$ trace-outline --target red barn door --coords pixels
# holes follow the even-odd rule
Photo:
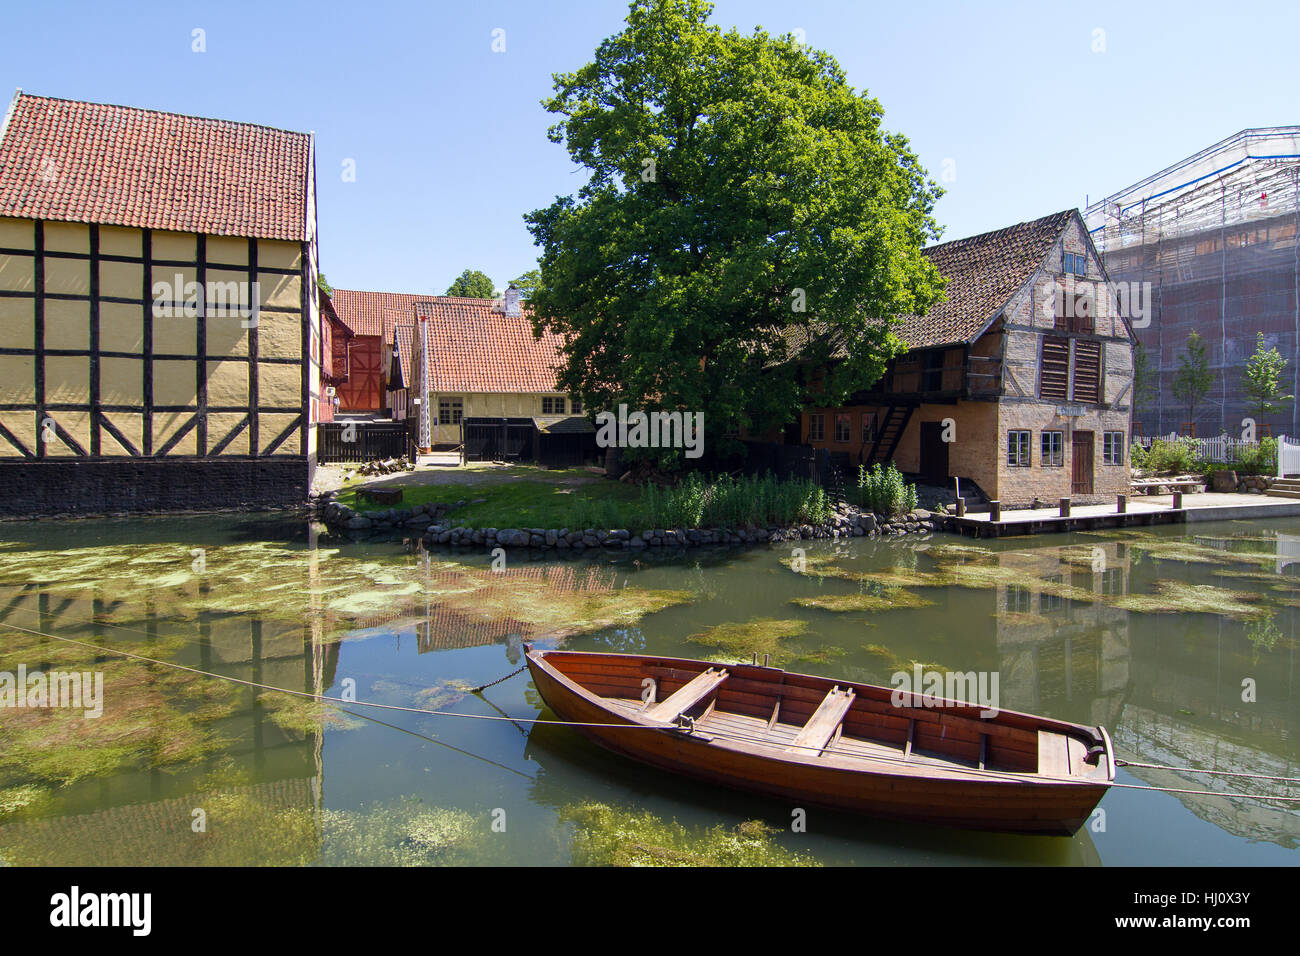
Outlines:
[[[382,403],[382,351],[379,336],[355,336],[349,344],[348,381],[337,388],[337,393],[340,400],[340,411],[375,412],[380,410]]]

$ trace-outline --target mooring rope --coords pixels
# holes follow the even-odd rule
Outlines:
[[[660,731],[679,729],[668,724],[614,724],[603,722],[580,722],[535,718],[483,715],[400,706],[315,694],[211,672],[122,650],[44,632],[1,621],[0,626],[32,635],[92,649],[101,653],[111,654],[248,687],[310,699],[340,707],[357,706],[424,715],[517,723],[624,730],[634,729]],[[1169,793],[1286,802],[1300,802],[1300,797],[1247,794],[1208,790],[1179,789],[1111,782],[1094,785]],[[727,731],[710,729],[706,731],[711,737],[735,741],[752,742],[785,749],[825,750],[825,746],[801,745]],[[1300,778],[1279,777],[1222,771],[1205,771],[1126,761],[1116,758],[1116,766],[1139,767],[1300,782]],[[1025,774],[976,768],[960,768],[961,775],[992,779],[1025,781],[1033,778]],[[916,765],[895,757],[873,754],[866,758],[877,762]],[[526,665],[483,688],[493,686],[527,669]],[[1068,781],[1064,778],[1051,778],[1081,786],[1090,785],[1088,780]]]
[[[662,730],[669,725],[613,724],[597,722],[586,723],[535,718],[483,715],[409,707],[335,697],[294,690],[207,671],[122,650],[64,637],[0,621],[1,626],[36,636],[51,639],[92,649],[102,653],[112,654],[253,688],[276,692],[342,706],[358,706],[425,715],[459,717],[468,719],[546,724],[559,724],[576,727],[599,727],[607,729],[633,729]]]
[[[1300,784],[1300,777],[1271,775],[1242,772],[1237,772],[1172,766],[1138,762],[1117,758],[1115,762],[1116,766],[1135,767],[1202,774],[1280,781],[1295,784]]]

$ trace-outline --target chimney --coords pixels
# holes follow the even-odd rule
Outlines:
[[[504,311],[506,315],[513,316],[518,316],[522,314],[521,309],[521,290],[512,283],[504,293]]]

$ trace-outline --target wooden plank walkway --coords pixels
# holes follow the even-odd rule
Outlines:
[[[1073,531],[1254,518],[1279,518],[1300,516],[1300,501],[1265,495],[1224,494],[1208,492],[1184,496],[1182,509],[1173,509],[1171,495],[1129,497],[1125,513],[1117,512],[1115,503],[1096,505],[1072,505],[1070,517],[1060,517],[1058,507],[1034,509],[1003,510],[999,522],[991,522],[989,513],[969,514],[963,517],[934,513],[937,528],[967,536],[983,538],[1023,535],[1065,533]]]

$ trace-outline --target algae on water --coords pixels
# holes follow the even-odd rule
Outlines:
[[[720,824],[698,832],[689,831],[675,820],[665,821],[649,811],[625,810],[595,801],[562,807],[559,818],[575,827],[571,862],[581,866],[654,866],[658,867],[743,866],[817,866],[812,857],[780,847],[773,838],[780,831],[757,820],[746,821],[729,828]]]

